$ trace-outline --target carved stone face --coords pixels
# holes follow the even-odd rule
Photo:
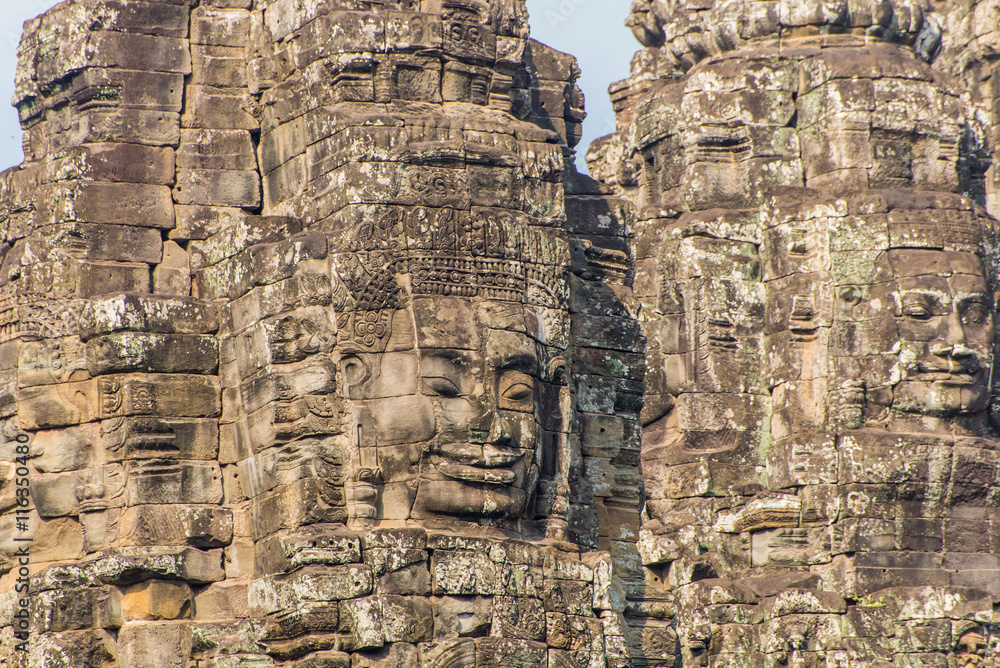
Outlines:
[[[458,516],[484,516],[517,517],[523,513],[526,501],[526,489],[534,467],[535,449],[539,439],[536,417],[536,380],[538,361],[534,343],[522,334],[491,329],[484,340],[481,358],[447,348],[423,350],[420,357],[421,393],[428,398],[436,416],[435,435],[422,455],[417,493],[417,512]]]
[[[387,520],[447,518],[482,519],[517,519],[523,516],[537,475],[537,451],[540,444],[542,389],[538,343],[526,334],[525,324],[533,321],[530,307],[510,302],[479,302],[459,297],[414,297],[410,306],[393,314],[392,334],[385,353],[365,355],[358,359],[368,371],[354,371],[349,361],[344,369],[349,383],[357,376],[358,436],[363,466],[379,470],[384,488],[379,516]]]
[[[983,412],[989,401],[989,377],[992,364],[994,332],[993,300],[985,278],[981,260],[973,253],[929,250],[892,250],[886,255],[894,280],[892,286],[898,332],[901,379],[894,392],[893,406],[900,411],[936,415]]]

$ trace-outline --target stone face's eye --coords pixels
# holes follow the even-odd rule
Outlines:
[[[502,376],[499,391],[501,408],[529,412],[533,410],[534,404],[534,379],[525,373],[517,371],[508,371]]]
[[[504,397],[513,401],[525,401],[533,395],[533,388],[523,383],[517,383],[508,388],[504,393]]]
[[[918,294],[910,294],[904,296],[902,300],[902,314],[909,318],[917,320],[929,320],[934,314],[934,310],[926,295]]]
[[[919,305],[913,305],[905,307],[904,311],[904,315],[911,318],[919,320],[926,320],[930,318],[932,314],[931,314],[930,310],[923,306]]]
[[[448,378],[436,376],[431,377],[424,377],[423,382],[424,391],[428,394],[449,397],[454,397],[461,394],[461,389],[456,382]]]
[[[469,371],[459,359],[438,355],[428,355],[422,360],[421,369],[422,390],[424,394],[433,396],[454,397],[466,394],[470,388],[470,382]]]
[[[989,317],[989,311],[985,305],[977,302],[974,302],[966,306],[962,314],[962,319],[965,324],[977,325],[981,325],[986,323]]]

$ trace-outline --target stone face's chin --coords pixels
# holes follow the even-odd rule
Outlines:
[[[523,514],[526,498],[525,490],[508,485],[481,484],[456,480],[421,480],[417,494],[416,508],[433,515],[460,517],[518,517]]]

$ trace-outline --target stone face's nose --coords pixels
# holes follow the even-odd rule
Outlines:
[[[981,365],[978,353],[976,351],[961,344],[957,344],[953,346],[949,355],[950,365],[950,371],[954,373],[975,373],[979,370]]]
[[[945,337],[949,346],[943,347],[947,352],[947,357],[953,357],[957,348],[968,350],[965,345],[967,339],[965,330],[960,313],[956,307],[949,314],[947,319]]]
[[[488,436],[488,443],[495,445],[509,445],[513,440],[512,431],[508,422],[498,408],[494,413],[492,422]]]
[[[509,423],[502,413],[496,400],[490,397],[482,397],[483,406],[479,412],[470,422],[469,429],[469,442],[481,444],[508,445],[513,441],[513,435]]]

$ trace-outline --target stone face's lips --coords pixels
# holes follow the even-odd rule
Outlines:
[[[437,468],[442,474],[453,479],[497,485],[511,485],[517,480],[517,473],[507,468],[498,468],[486,469],[456,464],[441,464]]]
[[[524,456],[523,450],[508,448],[503,448],[493,445],[481,445],[469,443],[462,443],[443,446],[438,454],[446,463],[450,462],[488,469],[512,466]]]
[[[440,453],[435,464],[436,468],[445,476],[453,479],[497,485],[511,485],[517,480],[518,472],[514,469],[524,457],[524,451],[490,444],[482,446],[470,443],[457,443],[446,447],[444,452]]]
[[[919,365],[915,371],[915,373],[910,376],[910,380],[924,381],[929,382],[949,382],[959,384],[972,384],[977,383],[981,376],[980,372],[981,368],[956,370],[950,370],[947,368],[930,367]]]
[[[959,384],[976,384],[977,374],[964,374],[941,372],[926,372],[915,375],[912,379],[915,380],[931,382],[939,382]]]

